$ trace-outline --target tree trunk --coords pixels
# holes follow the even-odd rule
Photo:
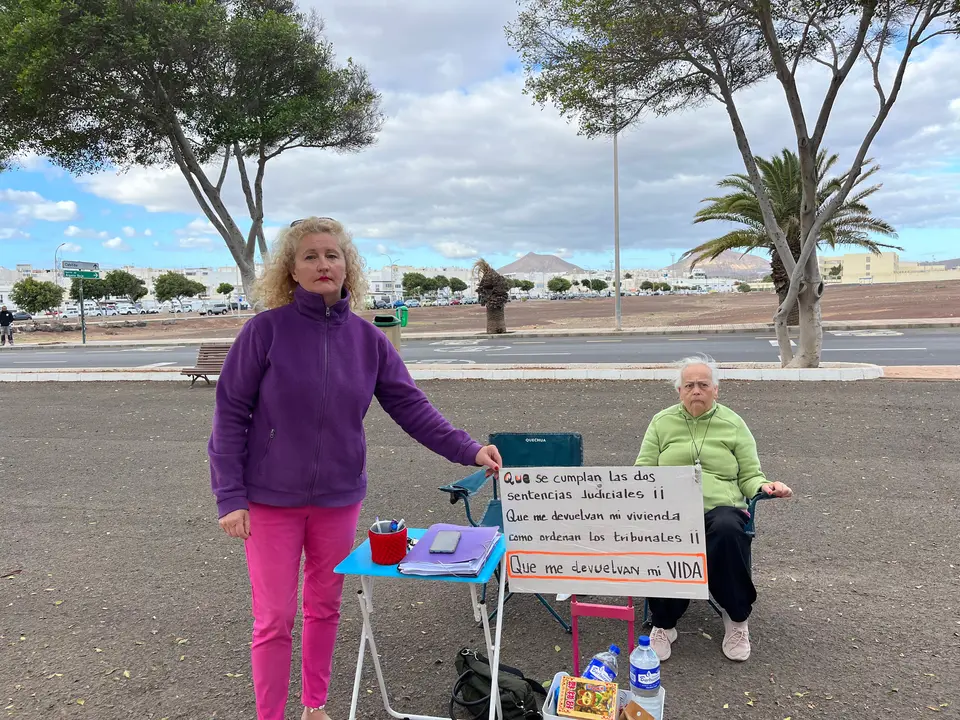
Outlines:
[[[789,289],[789,276],[777,251],[774,250],[771,257],[771,271],[773,282],[778,298],[778,306],[782,304],[785,300]],[[796,302],[788,315],[786,322],[788,326],[795,326],[799,325],[799,308]],[[794,256],[795,260],[799,255],[799,249]]]
[[[816,254],[812,252],[805,266],[797,302],[800,312],[800,332],[798,350],[788,367],[795,368],[815,368],[819,366],[822,348],[822,322],[820,301],[824,287],[819,271]]]
[[[506,332],[505,313],[505,308],[503,307],[496,309],[487,306],[486,311],[486,330],[487,334],[501,334]]]

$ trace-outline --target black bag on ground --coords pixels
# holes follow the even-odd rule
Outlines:
[[[471,720],[485,720],[489,715],[489,704],[491,700],[491,670],[488,658],[478,651],[464,648],[456,656],[455,664],[458,675],[450,700],[449,711],[451,720],[456,720],[455,707],[461,706]],[[525,677],[519,669],[507,666],[500,663],[498,681],[504,720],[542,720],[540,709],[547,693],[541,683]]]

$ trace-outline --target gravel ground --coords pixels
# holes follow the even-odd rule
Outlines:
[[[249,594],[241,545],[219,533],[209,490],[205,448],[213,400],[211,388],[160,384],[7,384],[1,392],[4,426],[0,444],[3,521],[0,530],[0,686],[5,716],[20,718],[254,719],[249,664]],[[746,418],[758,439],[767,475],[791,484],[799,497],[762,506],[753,565],[760,596],[751,621],[753,656],[745,665],[727,662],[719,649],[723,626],[704,603],[695,603],[680,624],[681,637],[663,671],[668,719],[713,718],[776,719],[957,717],[960,706],[960,517],[956,487],[960,384],[885,382],[838,384],[729,382],[722,387],[723,399]],[[649,416],[674,400],[666,385],[589,382],[425,382],[423,386],[448,417],[480,438],[492,430],[582,431],[588,465],[630,464]],[[375,621],[387,675],[399,708],[442,714],[454,678],[453,657],[460,646],[482,647],[481,633],[473,626],[466,589],[416,582],[381,583]],[[449,505],[435,488],[465,473],[415,444],[375,406],[368,417],[370,490],[360,527],[378,514],[403,516],[414,524],[462,520],[461,507]],[[530,596],[517,596],[507,605],[503,660],[542,680],[570,666],[570,639]],[[330,708],[333,719],[346,718],[360,628],[355,578],[347,586]],[[626,627],[613,621],[586,620],[581,630],[585,655],[626,639]],[[365,720],[385,719],[371,669],[364,678],[359,716]],[[295,658],[289,719],[297,719],[298,664]]]

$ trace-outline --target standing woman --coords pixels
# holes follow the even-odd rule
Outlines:
[[[287,698],[301,556],[304,556],[302,696],[304,720],[330,720],[325,711],[344,580],[332,569],[351,552],[367,483],[363,419],[374,397],[402,429],[423,445],[452,462],[498,470],[502,461],[495,446],[483,446],[450,424],[415,385],[400,356],[383,332],[350,310],[363,304],[367,292],[359,253],[342,225],[333,219],[313,217],[293,222],[279,234],[258,291],[268,310],[247,321],[227,356],[217,385],[212,434],[208,446],[213,491],[218,505],[219,523],[229,536],[244,540],[252,592],[253,626],[252,665],[258,720],[283,720]]]

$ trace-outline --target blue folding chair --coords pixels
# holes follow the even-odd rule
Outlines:
[[[752,538],[756,536],[756,527],[757,503],[762,500],[775,499],[775,496],[762,492],[749,499],[747,511],[749,518],[745,528],[746,535]],[[649,617],[649,604],[647,599],[644,599],[644,605],[643,626],[649,625],[651,621]],[[708,603],[718,616],[722,614],[721,609],[711,595],[708,598]],[[752,548],[747,562],[752,566]]]
[[[489,442],[498,448],[505,467],[552,467],[581,466],[583,462],[583,448],[582,435],[575,433],[496,433],[489,436]],[[498,494],[497,482],[492,482],[492,497],[487,504],[479,521],[474,516],[471,501],[483,488],[489,480],[484,470],[480,470],[457,482],[438,489],[449,494],[451,505],[463,500],[468,521],[472,526],[497,527],[503,532],[503,519],[502,502]],[[567,632],[571,632],[571,625],[563,619],[542,595],[534,594],[538,600]],[[509,591],[504,602],[514,595]]]

